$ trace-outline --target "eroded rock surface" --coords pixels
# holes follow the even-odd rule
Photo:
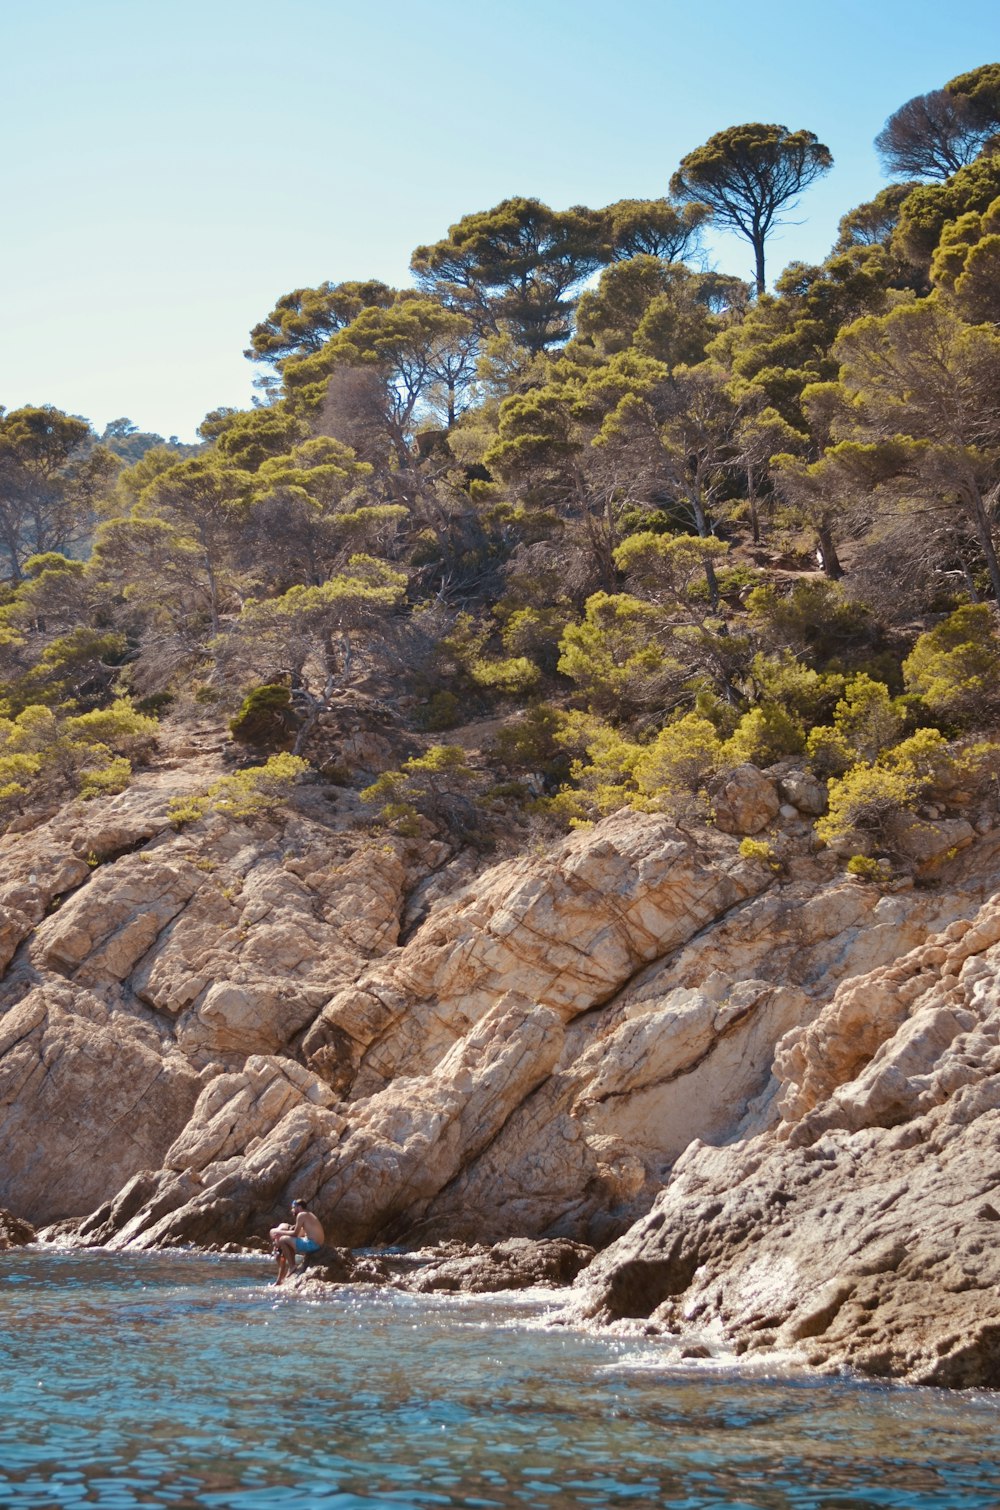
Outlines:
[[[257,831],[211,823],[176,834],[167,819],[168,789],[139,787],[111,800],[73,806],[32,831],[0,838],[0,959],[8,968],[0,993],[0,1197],[38,1223],[84,1214],[113,1197],[136,1172],[160,1168],[172,1143],[186,1127],[202,1088],[261,1053],[281,1056],[343,981],[396,943],[406,888],[427,872],[398,844],[359,845],[305,820]]]
[[[971,920],[957,921],[895,963],[843,983],[812,1024],[794,1029],[777,1046],[780,1121],[769,1133],[720,1149],[691,1144],[646,1218],[597,1258],[583,1278],[576,1313],[611,1319],[644,1317],[710,1351],[786,1351],[815,1366],[854,1366],[868,1373],[951,1387],[1000,1386],[1000,901],[992,900]]]
[[[300,1265],[285,1284],[293,1290],[315,1292],[318,1282],[323,1286],[385,1285],[411,1293],[484,1294],[532,1288],[554,1289],[567,1287],[594,1256],[594,1249],[564,1240],[533,1240],[518,1237],[490,1245],[467,1245],[456,1242],[401,1253],[394,1251],[359,1253],[349,1248],[324,1247]]]
[[[822,786],[792,771],[741,777],[732,795],[735,833],[681,831],[662,815],[621,812],[539,854],[494,864],[436,843],[368,836],[333,817],[320,793],[277,822],[253,828],[211,820],[177,833],[167,823],[167,787],[154,781],[0,839],[0,959],[8,959],[0,1007],[0,1198],[33,1222],[60,1223],[67,1239],[116,1247],[259,1242],[296,1194],[314,1204],[334,1246],[455,1240],[484,1249],[440,1258],[440,1284],[481,1284],[498,1286],[496,1244],[539,1239],[576,1255],[610,1243],[581,1278],[579,1313],[683,1330],[689,1348],[788,1349],[797,1358],[949,1383],[990,1379],[990,1223],[998,1219],[993,996],[1000,928],[985,901],[1000,885],[1000,839],[989,830],[938,835],[930,884],[881,892],[837,874],[835,861],[812,853],[803,814],[823,806]],[[785,823],[783,877],[738,850],[755,812]]]
[[[15,1216],[8,1211],[0,1209],[0,1251],[16,1247],[24,1246],[35,1241],[37,1235],[35,1229],[28,1223]]]

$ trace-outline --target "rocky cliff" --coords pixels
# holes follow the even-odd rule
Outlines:
[[[649,1214],[586,1270],[573,1314],[612,1319],[652,1316],[653,1326],[681,1334],[693,1356],[731,1350],[739,1354],[781,1351],[815,1366],[848,1363],[867,1373],[950,1387],[1000,1386],[1000,1250],[1000,900],[992,899],[973,918],[956,921],[891,964],[843,982],[811,1023],[788,1032],[776,1049],[778,1123],[766,1134],[725,1147],[689,1144]]]
[[[573,1314],[613,1321],[652,1315],[651,1326],[683,1332],[691,1350],[783,1348],[812,1363],[837,1362],[944,1383],[1000,1382],[986,1291],[997,1279],[990,1244],[1000,1213],[999,995],[993,986],[1000,954],[1000,843],[988,832],[892,894],[847,878],[807,844],[810,783],[754,781],[790,855],[784,874],[740,852],[738,803],[728,828],[683,832],[664,817],[623,811],[542,851],[493,863],[439,844],[374,835],[357,826],[349,793],[332,806],[321,788],[304,789],[282,819],[248,828],[216,817],[176,833],[167,820],[167,794],[204,776],[206,755],[178,766],[146,774],[126,793],[66,810],[0,841],[0,938],[6,970],[0,1019],[0,1203],[36,1224],[66,1222],[76,1241],[138,1247],[260,1238],[295,1192],[313,1201],[337,1244],[554,1237],[605,1248],[581,1277]]]

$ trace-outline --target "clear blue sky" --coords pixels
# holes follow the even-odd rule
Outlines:
[[[97,423],[125,414],[144,428],[190,437],[208,408],[249,403],[251,368],[241,355],[249,329],[291,287],[370,275],[405,283],[410,250],[443,235],[454,220],[512,194],[534,195],[558,207],[661,195],[681,155],[729,124],[759,119],[812,130],[832,149],[837,164],[771,248],[771,272],[793,257],[819,259],[830,249],[839,216],[882,183],[871,141],[888,114],[906,99],[980,63],[1000,59],[1000,6],[993,0],[698,0],[421,0],[354,0],[0,0],[0,116],[5,226],[0,241],[0,405],[52,402]],[[717,266],[748,277],[752,259],[746,243],[726,237],[712,247]]]

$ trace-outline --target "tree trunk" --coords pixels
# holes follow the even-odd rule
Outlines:
[[[753,541],[754,545],[760,545],[761,541],[759,514],[757,504],[757,492],[754,479],[752,466],[748,465],[746,471],[748,505]]]
[[[987,512],[981,494],[976,486],[968,486],[965,493],[972,519],[988,570],[995,601],[1000,604],[1000,570]]]
[[[707,517],[698,492],[693,490],[689,498],[697,532],[699,538],[708,539],[712,533],[708,525]],[[704,565],[710,605],[713,614],[717,613],[720,599],[719,586],[712,559],[706,559]]]
[[[818,526],[816,531],[822,562],[823,573],[832,580],[837,580],[843,577],[843,569],[838,556],[832,534],[828,526]]]
[[[208,581],[210,600],[210,612],[213,637],[217,637],[221,630],[218,607],[218,591],[216,579],[210,556],[206,550],[205,557],[205,567]]]
[[[764,237],[762,232],[757,231],[753,238],[753,245],[755,254],[756,272],[756,289],[758,297],[762,296],[766,292],[765,271],[765,258]]]

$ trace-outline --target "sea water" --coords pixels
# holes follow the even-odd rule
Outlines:
[[[317,1301],[270,1288],[271,1268],[262,1260],[66,1252],[33,1248],[0,1254],[0,1506],[29,1510],[52,1507],[198,1506],[221,1510],[272,1510],[315,1506],[335,1510],[415,1510],[433,1507],[673,1507],[677,1510],[864,1510],[958,1510],[1000,1507],[1000,1398],[684,1364],[667,1343],[600,1336],[545,1326],[546,1297],[417,1297],[384,1290],[344,1289]]]

